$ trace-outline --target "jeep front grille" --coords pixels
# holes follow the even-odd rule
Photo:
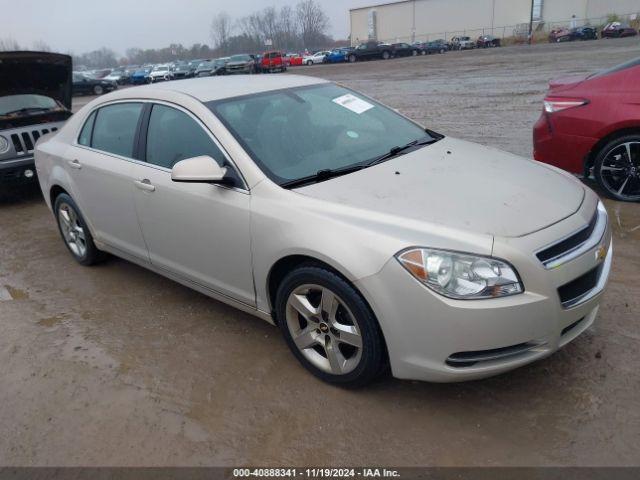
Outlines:
[[[53,127],[49,129],[46,128],[37,130],[34,129],[22,131],[21,133],[13,133],[10,137],[17,156],[21,156],[29,154],[33,152],[35,144],[40,137],[49,133],[57,131],[58,127]]]

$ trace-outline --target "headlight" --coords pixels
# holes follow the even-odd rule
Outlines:
[[[423,248],[414,248],[400,252],[396,257],[409,273],[426,286],[437,293],[452,299],[482,299],[502,297],[522,293],[524,289],[514,268],[505,262],[493,258],[448,251]]]
[[[10,146],[9,142],[5,137],[1,136],[0,137],[0,154],[4,154],[5,153],[9,150]]]

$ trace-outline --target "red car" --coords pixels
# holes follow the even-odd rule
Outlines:
[[[287,54],[285,58],[287,66],[302,66],[303,64],[303,58],[301,55],[295,54]]]
[[[616,67],[588,76],[562,78],[551,82],[549,91],[544,101],[544,110],[534,129],[534,159],[550,164],[573,173],[588,176],[592,173],[599,184],[611,197],[625,201],[640,201],[640,57]]]
[[[623,24],[619,22],[613,22],[608,24],[602,29],[601,34],[601,38],[616,38],[629,37],[638,35],[638,31],[626,24]]]
[[[268,51],[263,54],[260,67],[263,72],[267,73],[271,73],[275,71],[279,71],[283,72],[286,71],[287,67],[284,55],[278,51]]]

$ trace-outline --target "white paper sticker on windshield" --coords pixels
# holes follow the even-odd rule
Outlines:
[[[369,110],[375,106],[351,94],[347,94],[333,99],[333,102],[346,108],[352,111],[357,114],[360,114]]]

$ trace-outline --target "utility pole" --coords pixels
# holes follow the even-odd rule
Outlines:
[[[531,0],[531,7],[530,16],[529,29],[528,42],[530,46],[532,43],[533,25],[534,5],[535,0]]]

